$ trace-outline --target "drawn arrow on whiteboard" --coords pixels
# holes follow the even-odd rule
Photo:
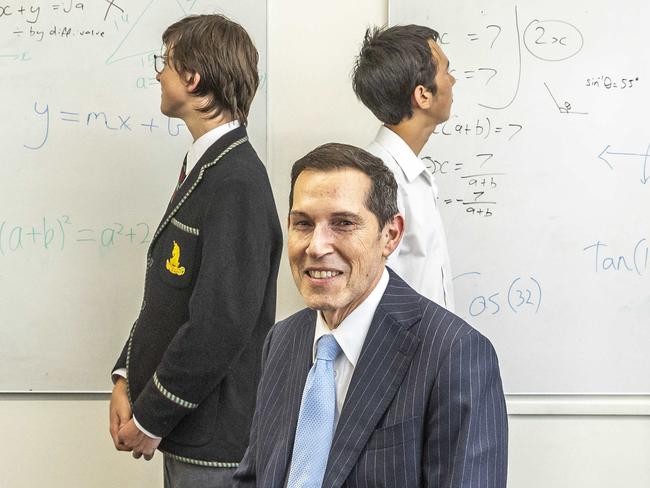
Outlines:
[[[610,169],[614,169],[612,165],[603,155],[630,156],[640,157],[644,158],[643,168],[643,172],[640,182],[645,185],[650,179],[650,176],[647,171],[648,164],[648,160],[650,157],[650,144],[645,153],[612,152],[608,149],[612,146],[608,144],[602,152],[598,156],[598,158],[605,162],[610,168]]]

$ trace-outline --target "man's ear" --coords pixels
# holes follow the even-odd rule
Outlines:
[[[382,253],[384,258],[388,258],[395,250],[398,246],[404,234],[404,218],[399,212],[386,224],[382,230],[382,238],[385,242]]]
[[[195,71],[190,72],[184,72],[184,81],[187,89],[189,93],[194,93],[197,88],[201,78],[199,73]]]
[[[429,89],[422,85],[418,85],[414,90],[412,97],[413,108],[426,109],[430,108],[433,101],[433,95]]]

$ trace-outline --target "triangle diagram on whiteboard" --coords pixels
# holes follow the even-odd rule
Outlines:
[[[149,0],[143,10],[135,20],[127,15],[122,17],[123,28],[128,30],[115,49],[106,60],[106,64],[111,64],[131,58],[159,52],[161,48],[161,36],[167,26],[189,14],[198,0],[183,0],[167,1]]]

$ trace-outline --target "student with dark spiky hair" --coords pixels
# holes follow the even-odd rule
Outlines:
[[[275,318],[276,282],[282,244],[282,235],[267,172],[248,140],[246,129],[247,116],[258,85],[258,53],[244,28],[221,15],[188,16],[167,28],[163,35],[164,53],[155,57],[156,77],[161,85],[161,113],[184,120],[194,140],[184,160],[178,184],[148,250],[144,294],[140,312],[113,371],[114,386],[110,408],[110,430],[116,449],[131,452],[135,458],[151,459],[156,449],[163,451],[165,488],[186,487],[196,488],[230,486],[232,474],[245,452],[254,407],[263,341]]]
[[[456,81],[449,71],[449,61],[437,42],[439,37],[436,31],[425,26],[407,25],[387,28],[373,28],[367,30],[353,73],[353,87],[357,96],[383,124],[368,151],[381,159],[393,172],[398,183],[398,205],[406,223],[405,235],[398,249],[390,257],[388,265],[421,294],[450,310],[454,309],[452,279],[445,233],[438,207],[438,191],[434,178],[418,156],[438,124],[448,120],[452,102],[452,88]]]

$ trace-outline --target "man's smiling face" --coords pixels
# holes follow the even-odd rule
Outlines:
[[[395,247],[387,244],[390,238],[379,226],[378,219],[365,205],[371,185],[371,179],[359,169],[346,168],[323,171],[305,169],[296,179],[293,191],[293,202],[289,217],[288,242],[288,252],[293,278],[306,303],[310,308],[321,310],[330,327],[335,327],[370,294],[382,275],[385,259]]]

